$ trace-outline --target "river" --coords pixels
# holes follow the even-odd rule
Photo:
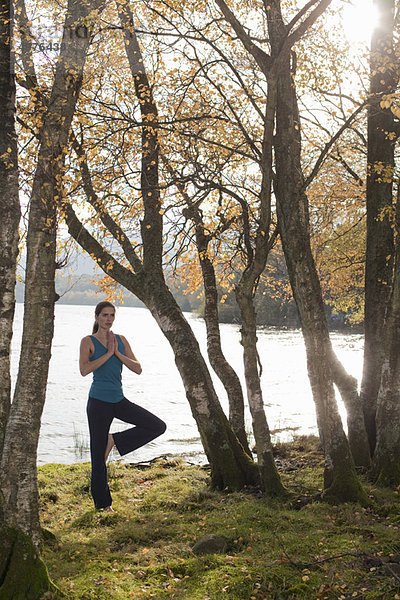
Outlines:
[[[129,462],[147,461],[161,455],[177,454],[190,461],[200,463],[205,461],[199,436],[170,347],[148,310],[143,308],[118,307],[113,330],[126,336],[143,367],[140,377],[124,368],[123,385],[125,396],[156,414],[167,423],[167,431],[163,436],[123,459]],[[91,332],[94,310],[93,306],[56,305],[55,330],[49,374],[46,403],[44,409],[38,451],[38,464],[56,462],[69,464],[89,460],[88,435],[85,407],[92,376],[81,377],[78,362],[80,339]],[[290,439],[293,435],[317,433],[315,411],[306,370],[306,361],[304,345],[300,331],[284,330],[269,328],[258,331],[258,348],[263,367],[262,383],[266,413],[273,441]],[[349,372],[359,379],[361,375],[363,340],[362,335],[332,333],[332,340],[335,350]],[[224,353],[243,381],[242,349],[238,324],[221,324],[221,334]],[[22,329],[23,305],[18,303],[16,310],[12,351],[12,375],[15,382],[18,365]],[[187,312],[187,317],[206,357],[206,334],[203,320]],[[227,400],[222,386],[213,374],[215,386],[223,407],[227,410]],[[117,431],[126,425],[115,420],[110,431]],[[251,432],[251,418],[246,406],[247,430]],[[341,415],[345,421],[344,407],[339,403]],[[111,454],[116,459],[119,454]]]

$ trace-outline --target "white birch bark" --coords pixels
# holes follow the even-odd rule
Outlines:
[[[15,294],[16,266],[18,250],[18,230],[20,214],[18,187],[18,169],[17,146],[15,127],[15,83],[13,57],[11,53],[12,23],[11,5],[10,0],[1,0],[0,5],[0,163],[0,269],[0,456],[3,445],[5,428],[9,412],[11,387],[10,372],[10,350],[15,302]]]
[[[25,290],[25,308],[21,355],[14,397],[7,423],[0,472],[0,484],[2,504],[1,524],[21,530],[31,538],[35,546],[40,546],[41,536],[38,509],[38,496],[36,470],[36,462],[41,416],[45,399],[48,370],[53,332],[55,294],[54,279],[56,262],[57,202],[61,195],[64,155],[75,107],[82,81],[83,69],[91,37],[73,35],[77,27],[95,22],[103,3],[99,0],[84,2],[70,0],[65,23],[62,49],[57,65],[53,87],[40,132],[40,145],[30,201],[29,222],[27,238],[27,256]]]

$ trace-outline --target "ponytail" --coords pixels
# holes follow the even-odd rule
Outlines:
[[[115,309],[114,305],[111,302],[107,301],[102,301],[97,304],[97,305],[95,309],[95,316],[99,316],[101,312],[104,308],[111,308]],[[93,325],[92,334],[95,334],[98,330],[99,327],[96,319]]]

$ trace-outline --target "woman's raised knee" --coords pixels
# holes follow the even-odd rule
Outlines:
[[[159,420],[158,424],[157,422],[156,431],[158,436],[162,435],[166,431],[167,427],[165,422],[161,420]]]

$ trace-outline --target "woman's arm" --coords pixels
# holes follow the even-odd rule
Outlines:
[[[114,351],[110,347],[110,345],[108,345],[107,353],[103,355],[94,361],[90,361],[90,351],[92,343],[89,336],[82,339],[80,346],[80,355],[79,362],[80,372],[82,376],[86,376],[96,370],[100,367],[113,355]]]
[[[115,354],[120,361],[129,369],[137,374],[141,374],[142,368],[139,362],[134,355],[130,346],[128,342],[124,336],[120,336],[124,346],[124,354],[120,353],[118,349],[118,344],[116,339]]]

